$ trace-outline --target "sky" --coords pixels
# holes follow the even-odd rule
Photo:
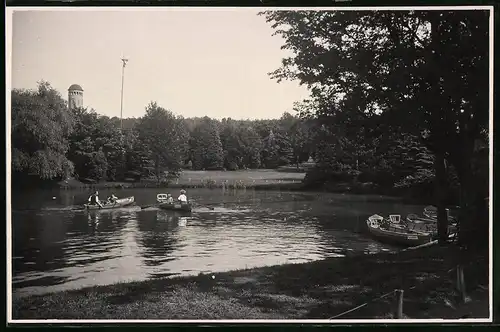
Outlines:
[[[120,99],[122,68],[121,56],[129,58],[125,71],[123,113],[124,118],[142,116],[148,103],[154,101],[178,115],[185,117],[201,117],[206,115],[213,118],[254,119],[278,118],[285,112],[293,112],[294,101],[301,101],[309,95],[307,89],[296,82],[277,82],[269,77],[268,73],[280,67],[282,58],[288,55],[281,47],[285,41],[279,36],[272,36],[273,30],[263,16],[256,16],[259,8],[239,9],[217,9],[196,8],[160,9],[125,11],[119,9],[92,11],[73,10],[58,11],[52,10],[14,11],[12,21],[12,88],[35,89],[39,80],[46,80],[67,99],[67,89],[73,83],[81,85],[84,91],[84,106],[95,109],[97,113],[112,116],[120,116]]]

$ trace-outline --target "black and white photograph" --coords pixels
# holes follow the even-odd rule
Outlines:
[[[7,317],[8,323],[182,322],[412,323],[493,322],[492,259],[493,235],[492,195],[493,71],[493,6],[425,7],[176,7],[6,7]]]

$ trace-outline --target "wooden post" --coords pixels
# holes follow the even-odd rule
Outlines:
[[[456,270],[456,286],[458,291],[461,292],[462,290],[461,280],[460,276],[460,272],[461,268],[460,265],[457,265]]]
[[[356,233],[360,233],[360,218],[358,214],[356,217],[357,221],[356,222],[356,227],[355,231]]]
[[[403,298],[404,290],[399,289],[397,290],[396,291],[396,319],[402,319],[403,317]]]
[[[457,287],[460,293],[462,303],[464,303],[468,302],[468,300],[466,292],[466,287],[464,275],[463,266],[459,264],[457,267]]]

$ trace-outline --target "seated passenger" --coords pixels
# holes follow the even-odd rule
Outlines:
[[[109,198],[108,196],[108,203],[115,203],[118,198],[118,197],[115,196],[113,192],[112,194]]]
[[[168,193],[166,202],[169,204],[173,204],[174,201],[172,196],[173,195],[169,194]]]

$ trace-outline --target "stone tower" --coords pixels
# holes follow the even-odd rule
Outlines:
[[[74,84],[69,87],[68,92],[68,105],[70,110],[76,108],[83,107],[83,90],[81,86],[77,84]]]

